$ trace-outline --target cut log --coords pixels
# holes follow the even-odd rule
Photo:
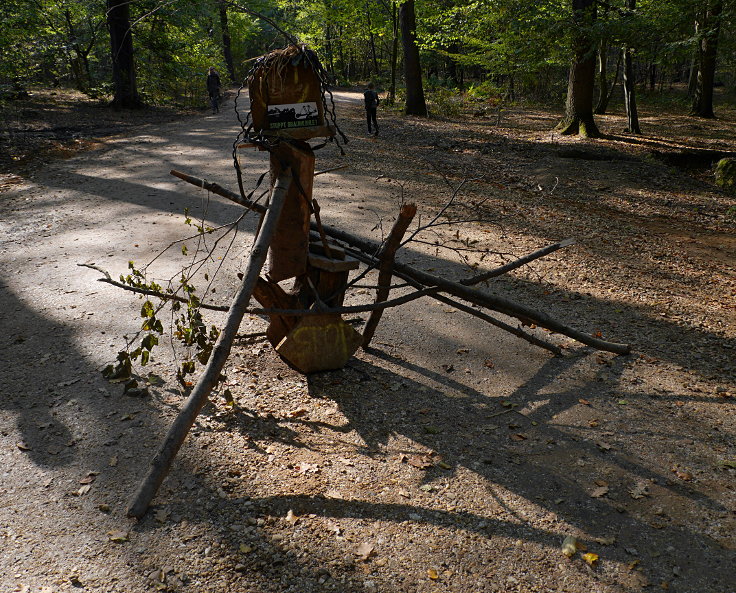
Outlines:
[[[140,518],[145,514],[152,500],[169,471],[174,459],[196,418],[219,379],[259,276],[291,182],[291,174],[287,169],[278,177],[272,191],[270,203],[260,230],[255,240],[244,274],[241,286],[232,303],[224,326],[218,338],[208,362],[195,386],[168,432],[166,437],[159,450],[152,460],[148,473],[140,485],[128,509],[128,516]]]

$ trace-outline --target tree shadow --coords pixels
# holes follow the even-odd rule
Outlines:
[[[222,420],[224,427],[256,443],[277,443],[304,454],[317,464],[333,468],[350,458],[355,462],[329,478],[288,467],[278,470],[278,459],[264,460],[269,451],[254,445],[247,466],[230,467],[221,459],[192,480],[190,469],[177,468],[161,493],[156,509],[165,509],[175,523],[193,514],[197,523],[215,528],[249,584],[288,583],[302,591],[361,591],[364,578],[375,580],[381,591],[404,591],[406,570],[392,558],[384,570],[354,553],[361,542],[342,532],[353,521],[374,523],[390,539],[392,533],[446,533],[458,541],[473,533],[483,541],[517,540],[538,546],[556,556],[564,533],[571,528],[610,566],[606,572],[587,576],[602,585],[628,588],[632,561],[638,560],[646,577],[653,583],[668,582],[674,590],[726,590],[732,582],[731,565],[733,551],[690,524],[682,510],[692,506],[716,516],[731,512],[700,489],[673,481],[669,474],[639,460],[627,440],[668,438],[651,430],[646,419],[629,418],[629,429],[605,438],[570,413],[591,409],[601,418],[615,405],[626,357],[615,358],[610,367],[590,361],[595,355],[586,351],[548,360],[501,402],[448,375],[410,363],[377,349],[352,361],[346,370],[309,376],[309,394],[317,407],[320,402],[335,402],[347,423],[252,414]],[[367,492],[350,486],[362,480],[368,463],[389,466],[398,486]],[[483,500],[459,499],[454,492],[474,476],[485,484]],[[390,547],[392,554],[431,554],[420,541],[408,539]],[[164,528],[149,514],[135,528],[143,536]],[[591,495],[601,477],[607,479],[611,490],[601,498]],[[649,492],[638,500],[631,499],[632,485],[645,483]],[[486,559],[489,572],[503,571],[501,557]],[[458,564],[455,584],[465,587],[471,582]],[[245,538],[231,524],[245,521],[253,526]],[[347,578],[342,582],[318,582],[328,561],[331,579]],[[276,473],[260,485],[258,475],[271,467]],[[374,541],[377,557],[384,556],[380,537]],[[312,534],[334,530],[332,539]],[[580,404],[582,394],[590,397],[590,404]],[[521,511],[519,500],[535,512]],[[642,393],[637,396],[646,401],[654,394]],[[426,466],[412,463],[418,457],[426,461]],[[267,493],[276,482],[279,493]],[[228,473],[240,478],[228,483]]]

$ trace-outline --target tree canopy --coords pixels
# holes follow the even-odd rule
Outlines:
[[[709,111],[697,102],[713,100],[706,89],[715,85],[734,86],[736,58],[733,0],[637,0],[585,0],[597,12],[594,19],[580,18],[576,0],[544,0],[537,2],[510,0],[413,0],[416,19],[415,35],[423,84],[431,88],[461,89],[479,97],[511,100],[521,97],[563,105],[568,86],[571,63],[596,57],[614,67],[623,46],[629,50],[636,85],[650,92],[676,84],[689,85],[694,113],[707,116]],[[392,72],[403,72],[404,59],[398,15],[408,0],[256,0],[245,3],[226,0],[136,0],[125,3],[129,10],[129,32],[139,97],[145,103],[202,104],[206,68],[211,65],[241,81],[249,67],[251,58],[287,43],[281,31],[315,49],[336,83],[357,83],[372,79],[385,88],[391,86]],[[7,0],[0,16],[0,84],[4,90],[19,85],[60,85],[73,87],[93,96],[108,97],[113,93],[115,47],[106,3],[88,0]]]

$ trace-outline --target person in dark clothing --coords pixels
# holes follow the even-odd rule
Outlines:
[[[377,107],[380,101],[378,94],[374,89],[374,85],[371,81],[367,87],[367,89],[364,93],[364,100],[366,113],[368,133],[371,135],[373,127],[375,130],[375,135],[378,136],[377,111]]]
[[[219,106],[218,102],[219,100],[221,81],[218,73],[212,65],[209,69],[206,81],[206,85],[213,113],[219,112]]]

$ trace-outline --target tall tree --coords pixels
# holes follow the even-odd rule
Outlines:
[[[235,74],[234,65],[231,47],[231,38],[229,28],[227,9],[227,0],[218,0],[218,9],[220,21],[222,38],[223,55],[226,65],[230,81],[234,83],[236,81]]]
[[[568,85],[565,116],[557,127],[561,134],[570,135],[578,134],[585,137],[599,137],[600,133],[595,123],[593,115],[593,107],[596,57],[595,46],[591,30],[596,17],[596,0],[572,0],[573,19],[575,28],[573,35],[573,61],[570,67]]]
[[[416,18],[414,0],[406,0],[400,5],[399,17],[404,53],[404,63],[406,90],[406,98],[405,113],[409,115],[427,116],[427,109],[423,89],[419,52],[416,41]]]
[[[713,109],[713,90],[715,74],[717,51],[720,31],[721,17],[723,10],[723,0],[708,0],[704,11],[696,23],[696,35],[698,43],[697,53],[698,61],[698,70],[695,91],[692,104],[691,115],[707,118],[715,117]]]
[[[632,48],[627,43],[622,49],[624,65],[623,80],[625,110],[627,117],[627,131],[633,134],[640,134],[641,130],[639,124],[635,93],[635,83],[632,52]],[[626,0],[626,9],[632,13],[636,8],[636,0]]]
[[[142,106],[137,88],[132,36],[130,25],[130,0],[107,0],[107,21],[110,34],[111,48],[111,56],[113,71],[114,95],[112,105],[118,108],[137,108]]]

